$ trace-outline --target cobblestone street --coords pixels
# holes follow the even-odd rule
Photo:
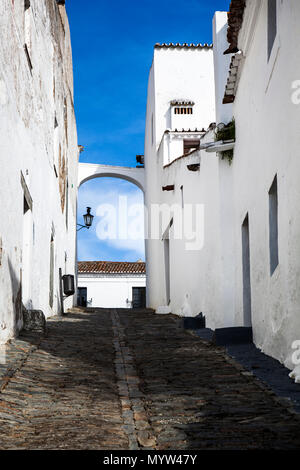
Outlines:
[[[300,421],[285,401],[279,399],[255,378],[227,356],[223,350],[182,329],[180,319],[171,315],[156,315],[148,311],[112,310],[97,309],[85,311],[75,310],[62,319],[54,318],[47,322],[47,334],[44,338],[34,334],[23,334],[6,347],[6,364],[0,365],[0,449],[154,449],[300,449]]]

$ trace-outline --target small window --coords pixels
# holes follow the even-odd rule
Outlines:
[[[272,275],[276,268],[279,262],[278,251],[278,203],[277,180],[277,175],[276,175],[269,191],[269,241],[270,263],[270,274]]]
[[[268,0],[268,61],[270,58],[274,43],[277,33],[277,0]]]
[[[174,110],[174,114],[193,114],[193,108],[189,107],[175,107]]]
[[[200,139],[188,139],[183,141],[184,151],[184,155],[186,155],[192,151],[198,149],[199,149],[200,145]]]

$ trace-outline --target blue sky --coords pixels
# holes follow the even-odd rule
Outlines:
[[[203,1],[199,0],[133,0],[126,2],[119,0],[112,2],[101,0],[95,1],[67,0],[66,4],[70,24],[73,54],[75,97],[75,107],[78,131],[78,142],[85,147],[85,151],[81,154],[80,161],[84,162],[131,166],[136,166],[135,155],[144,153],[144,132],[148,75],[151,64],[154,44],[166,42],[195,43],[212,42],[212,19],[215,10],[228,11],[230,0]],[[96,215],[99,204],[110,194],[112,203],[116,204],[119,195],[128,194],[130,200],[142,201],[141,191],[126,181],[104,178],[100,178],[86,183],[79,190],[78,222],[82,223],[81,216],[86,206],[91,206],[95,215],[95,225],[88,231],[83,229],[78,234],[78,250],[79,260],[122,260],[133,261],[144,257],[142,242],[133,246],[129,239],[127,246],[123,241],[112,243],[98,239],[96,229],[99,219]]]

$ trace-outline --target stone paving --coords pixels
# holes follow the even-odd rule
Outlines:
[[[25,333],[8,345],[6,351],[6,363],[0,366],[0,449],[142,449],[173,450],[198,449],[300,449],[300,421],[287,402],[279,398],[226,354],[224,349],[216,347],[182,328],[180,319],[171,315],[156,315],[148,311],[89,309],[82,311],[76,309],[63,319],[53,318],[47,322],[47,333],[46,337]]]
[[[122,449],[128,446],[127,434],[124,429],[114,369],[114,358],[113,335],[110,313],[104,312],[100,314],[73,313],[61,320],[57,318],[49,320],[47,337],[41,338],[23,334],[18,342],[12,341],[12,348],[19,347],[24,350],[23,365],[14,369],[15,373],[2,380],[0,399],[0,449]],[[29,343],[34,344],[28,355]],[[23,359],[18,358],[19,365]]]

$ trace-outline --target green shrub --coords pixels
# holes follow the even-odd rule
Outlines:
[[[235,142],[235,121],[233,118],[232,121],[227,124],[224,128],[219,130],[216,132],[215,141],[221,141],[234,140]],[[220,151],[222,159],[226,159],[230,162],[228,163],[231,164],[233,157],[233,149],[230,150],[228,150],[221,152]]]

